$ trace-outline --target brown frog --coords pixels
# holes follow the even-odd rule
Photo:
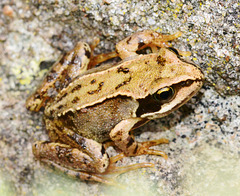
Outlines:
[[[50,141],[38,141],[33,146],[33,152],[36,158],[62,170],[70,175],[78,177],[84,180],[92,180],[100,182],[111,183],[104,175],[115,172],[121,173],[136,168],[154,166],[149,163],[143,163],[122,167],[115,167],[114,163],[125,156],[136,156],[145,154],[158,155],[168,158],[164,152],[152,149],[149,147],[164,143],[169,143],[167,139],[142,142],[137,142],[129,132],[152,119],[164,117],[188,101],[202,86],[204,77],[202,72],[194,63],[183,60],[177,50],[169,47],[167,42],[180,36],[181,32],[171,35],[163,35],[148,29],[134,34],[117,43],[115,52],[93,56],[92,51],[97,43],[91,46],[80,41],[73,50],[69,52],[59,61],[54,65],[34,94],[27,99],[26,106],[30,111],[38,111],[44,107],[44,120]],[[123,152],[114,157],[109,158],[105,150],[111,144]],[[106,63],[97,67],[94,66],[114,57],[120,57],[122,61],[115,63]],[[151,53],[143,54],[137,54],[137,52],[148,47],[151,49]]]

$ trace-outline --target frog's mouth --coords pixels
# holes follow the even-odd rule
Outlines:
[[[138,117],[152,119],[159,118],[163,117],[182,106],[184,104],[193,96],[198,92],[201,87],[203,83],[203,81],[199,79],[200,80],[189,80],[175,84],[174,84],[170,87],[173,88],[175,93],[174,93],[173,97],[166,102],[164,101],[155,100],[153,95],[150,95],[143,99],[139,99],[137,100],[139,103],[139,107],[136,113]]]

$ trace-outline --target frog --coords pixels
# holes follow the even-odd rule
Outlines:
[[[135,169],[146,167],[153,167],[154,163],[141,163],[119,167],[115,164],[123,158],[144,155],[157,155],[167,159],[167,154],[151,147],[158,145],[170,143],[167,139],[163,138],[149,141],[139,142],[134,138],[133,130],[143,125],[153,119],[164,117],[184,104],[200,90],[204,80],[204,75],[201,69],[194,63],[183,58],[183,52],[172,47],[169,42],[181,36],[181,31],[171,35],[162,34],[152,30],[143,30],[129,36],[117,43],[114,51],[109,53],[94,55],[93,51],[100,39],[95,39],[91,45],[80,41],[72,50],[67,53],[55,63],[35,92],[26,100],[26,109],[34,112],[43,111],[43,119],[50,141],[36,141],[31,148],[36,159],[62,171],[67,174],[82,180],[95,181],[110,184],[112,183],[107,176],[113,173],[123,173]],[[120,153],[109,158],[107,150],[108,146],[113,146]]]

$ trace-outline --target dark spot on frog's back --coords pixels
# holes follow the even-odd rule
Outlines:
[[[93,84],[97,81],[94,79],[92,80],[91,80],[90,84]]]
[[[71,91],[71,93],[72,93],[80,89],[81,89],[82,85],[81,87],[81,84],[79,84],[75,86]]]
[[[63,109],[63,105],[59,105],[61,106],[58,106],[59,111],[62,107]]]
[[[143,63],[145,63],[145,65],[149,65],[149,60],[147,60]]]
[[[72,101],[73,104],[77,103],[79,100],[78,96],[77,98],[76,96]]]
[[[129,73],[129,68],[125,67],[126,68],[120,67],[118,67],[117,71],[118,73],[122,72],[125,73]]]
[[[166,61],[166,59],[159,55],[157,58],[157,63],[160,65],[164,66]]]
[[[68,95],[67,91],[62,97],[63,98],[67,96]]]
[[[121,87],[127,84],[131,81],[131,77],[129,78],[127,79],[129,80],[126,80],[123,82],[119,84],[115,87],[116,90]]]
[[[99,85],[99,87],[102,87],[104,84],[104,82],[100,82]]]
[[[69,94],[66,92],[65,94],[58,99],[58,103],[59,102],[65,97]]]
[[[98,88],[95,90],[88,91],[87,93],[91,95],[95,93],[99,93],[102,89],[102,87],[104,84],[104,82],[100,82],[98,85]]]

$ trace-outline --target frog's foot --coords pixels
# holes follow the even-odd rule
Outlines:
[[[121,159],[125,157],[126,157],[124,153],[121,153],[117,155],[110,158],[110,163],[108,168],[106,172],[104,173],[117,173],[119,176],[119,174],[127,172],[133,170],[140,169],[138,168],[154,167],[154,164],[152,163],[138,163],[130,165],[124,166],[115,166],[115,163]]]
[[[148,141],[140,143],[138,143],[136,149],[137,147],[137,151],[136,155],[150,154],[151,155],[159,155],[163,157],[165,159],[169,158],[168,157],[166,153],[164,152],[159,150],[149,149],[150,147],[155,146],[161,144],[167,144],[170,142],[166,139],[164,138],[160,138],[162,139],[156,140]]]
[[[124,166],[116,166],[116,164],[115,163],[125,157],[126,157],[124,153],[121,153],[117,155],[110,158],[109,166],[108,167],[106,171],[102,174],[100,175],[110,175],[115,174],[115,177],[123,173],[125,173],[129,171],[138,169],[143,168],[150,167],[154,167],[154,164],[152,163],[138,163],[130,165]]]
[[[129,171],[138,169],[143,168],[154,167],[154,164],[152,163],[138,163],[134,164],[125,166],[117,166],[114,164],[110,164],[110,165],[104,174],[117,174],[117,176],[123,173],[125,173]]]
[[[131,118],[122,121],[117,125],[113,129],[110,134],[111,139],[113,140],[115,145],[124,152],[125,156],[135,156],[147,154],[155,155],[159,155],[166,159],[167,159],[167,155],[163,152],[158,150],[150,149],[150,147],[161,144],[167,144],[170,142],[166,139],[161,139],[150,141],[142,142],[138,142],[134,140],[134,139],[129,133],[134,127],[143,121],[144,122],[141,118]]]

